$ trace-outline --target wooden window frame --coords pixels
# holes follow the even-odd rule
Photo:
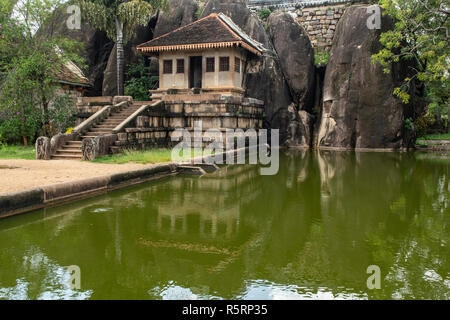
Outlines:
[[[234,71],[238,73],[241,73],[241,59],[237,57],[235,57],[234,66]]]
[[[167,59],[163,60],[163,74],[173,74],[173,60],[171,59]],[[170,66],[169,64],[170,62]]]
[[[177,68],[176,73],[179,74],[184,74],[185,72],[185,60],[183,59],[178,59],[176,60],[177,62]]]
[[[219,72],[229,72],[230,70],[230,60],[229,56],[225,57],[219,57]]]
[[[205,72],[215,72],[215,57],[206,57],[206,68]],[[210,64],[210,63],[212,59],[212,64]]]

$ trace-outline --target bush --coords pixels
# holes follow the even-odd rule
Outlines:
[[[271,13],[271,10],[270,10],[266,8],[265,8],[260,11],[259,11],[258,15],[260,19],[265,20],[268,18]]]
[[[315,54],[315,64],[322,64],[326,65],[328,63],[329,55],[329,51],[326,49],[319,48]]]
[[[424,113],[423,115],[417,118],[414,122],[414,124],[416,131],[418,137],[422,137],[428,133],[430,127],[434,124],[435,120],[433,116],[432,115],[428,113]]]
[[[151,76],[151,71],[149,66],[147,66],[146,59],[141,55],[138,60],[137,64],[129,66],[129,69],[127,73],[127,80],[124,87],[125,95],[133,96],[133,99],[139,101],[139,100],[144,101],[149,99],[149,90],[158,89],[159,76]]]

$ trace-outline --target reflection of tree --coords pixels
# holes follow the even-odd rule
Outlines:
[[[406,227],[404,233],[399,235],[391,232],[386,225],[380,225],[376,231],[368,236],[368,240],[372,253],[374,262],[382,267],[387,273],[384,279],[384,286],[385,296],[407,299],[449,299],[449,263],[447,258],[449,254],[448,248],[449,232],[448,228],[449,219],[448,210],[450,185],[449,180],[449,166],[445,164],[430,167],[428,161],[417,161],[407,169],[413,168],[413,174],[408,175],[406,183],[402,186],[404,191],[391,206],[391,214],[400,218],[401,223]]]
[[[215,173],[201,177],[182,176],[110,193],[106,195],[0,223],[0,261],[9,261],[0,274],[0,284],[4,287],[15,287],[17,279],[24,277],[30,282],[42,283],[44,278],[18,266],[33,247],[58,265],[79,265],[82,272],[82,289],[93,290],[91,298],[158,298],[159,292],[168,286],[188,288],[198,296],[232,298],[242,294],[248,280],[265,280],[281,284],[305,287],[312,291],[325,287],[336,295],[345,291],[382,298],[396,297],[399,292],[405,297],[445,297],[444,279],[448,279],[448,224],[449,170],[447,164],[418,160],[408,154],[385,153],[323,152],[289,151],[281,154],[279,174],[275,176],[260,176],[256,166],[228,166]],[[380,265],[383,275],[382,290],[375,292],[366,289],[366,267],[372,264]],[[40,289],[39,284],[33,291],[36,297]]]

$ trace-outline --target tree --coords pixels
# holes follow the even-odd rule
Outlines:
[[[93,27],[106,32],[109,38],[115,41],[117,49],[117,89],[118,95],[123,95],[124,91],[124,46],[132,37],[135,27],[140,25],[145,26],[156,9],[166,7],[166,0],[75,0],[80,6],[82,15]]]
[[[11,7],[1,6],[0,19],[0,134],[5,140],[16,142],[21,138],[25,145],[38,134],[42,135],[51,136],[56,129],[63,130],[63,124],[61,119],[67,120],[65,114],[73,115],[67,109],[71,105],[68,99],[58,96],[56,89],[58,80],[57,73],[69,59],[80,64],[81,60],[78,56],[80,44],[72,40],[50,36],[46,33],[37,31],[54,23],[56,16],[55,9],[63,4],[64,0],[21,0],[15,8],[12,15]]]
[[[394,29],[381,34],[380,41],[383,47],[379,52],[372,57],[374,62],[378,62],[385,67],[385,72],[389,72],[389,65],[403,60],[409,60],[412,76],[405,78],[401,86],[394,89],[394,94],[408,104],[410,97],[409,90],[413,82],[418,80],[424,83],[429,101],[429,108],[433,108],[440,113],[446,113],[450,102],[450,81],[449,76],[450,64],[449,49],[449,34],[450,22],[449,17],[450,9],[448,0],[379,0],[378,3],[384,8],[384,12],[395,20]]]

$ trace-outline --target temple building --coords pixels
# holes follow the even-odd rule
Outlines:
[[[246,61],[250,58],[259,56],[265,52],[263,45],[252,39],[244,32],[228,17],[221,13],[214,13],[210,15],[138,46],[137,51],[147,55],[159,55],[159,89],[151,91],[153,99],[166,95],[199,93],[206,94],[210,93],[237,96],[243,96],[245,91],[244,84],[244,76]]]

